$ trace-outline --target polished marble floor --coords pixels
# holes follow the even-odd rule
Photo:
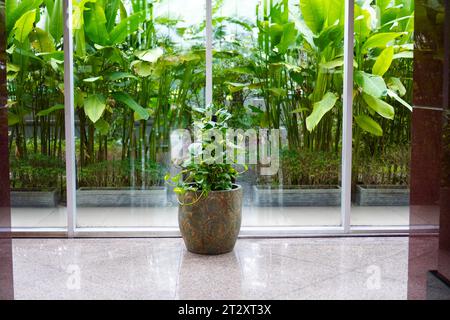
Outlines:
[[[406,299],[407,275],[408,241],[406,237],[355,237],[351,238],[294,238],[272,239],[239,239],[233,253],[216,256],[203,256],[189,253],[185,249],[182,239],[176,238],[129,239],[17,239],[13,240],[14,254],[14,278],[16,299]]]
[[[177,207],[150,208],[99,207],[95,208],[77,208],[77,226],[84,227],[177,227]],[[263,226],[340,226],[340,207],[244,207],[242,225],[246,227]],[[405,206],[377,207],[369,207],[356,206],[352,207],[351,221],[352,225],[361,226],[409,226],[409,207]],[[12,208],[12,224],[14,228],[33,227],[63,227],[67,225],[66,211],[64,207],[57,208]],[[422,224],[432,224],[423,220]]]

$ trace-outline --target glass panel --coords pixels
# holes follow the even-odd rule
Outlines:
[[[355,88],[354,103],[353,148],[353,199],[354,205],[351,218],[352,225],[377,226],[396,226],[409,224],[409,173],[412,88],[414,12],[414,2],[410,0],[398,0],[394,1],[370,1],[355,5],[355,63],[354,84]]]
[[[165,185],[164,177],[167,171],[173,171],[170,160],[170,134],[172,129],[186,127],[189,122],[192,108],[204,106],[205,61],[204,36],[205,4],[203,0],[190,1],[187,7],[185,1],[176,0],[158,1],[122,1],[107,0],[94,2],[74,2],[74,57],[76,116],[77,174],[77,227],[88,227],[177,226],[177,203],[172,191]]]
[[[344,1],[323,11],[319,2],[278,0],[249,1],[226,0],[213,2],[214,46],[214,104],[227,107],[232,114],[231,127],[248,131],[250,137],[252,130],[257,136],[254,143],[260,143],[268,138],[260,129],[276,129],[279,134],[279,153],[272,154],[269,163],[263,163],[259,151],[257,164],[249,164],[249,169],[238,181],[244,188],[245,202],[243,212],[243,226],[340,226],[340,171],[342,123],[342,65],[344,26]],[[250,154],[252,143],[249,138],[247,145]],[[279,154],[279,164],[274,159]],[[277,139],[272,131],[271,138]]]
[[[13,227],[66,227],[65,198],[65,158],[63,74],[64,70],[62,0],[52,1],[22,1],[6,1],[7,43],[7,74],[10,165],[12,220]]]

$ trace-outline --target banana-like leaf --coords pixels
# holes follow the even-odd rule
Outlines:
[[[94,123],[96,123],[101,117],[106,108],[106,100],[104,96],[100,94],[91,94],[84,99],[84,110],[89,119]]]
[[[310,30],[315,34],[319,34],[322,30],[324,26],[325,22],[325,8],[323,0],[301,0],[300,5],[301,13],[304,21]]]
[[[110,44],[109,35],[106,28],[106,19],[104,11],[99,1],[94,3],[87,3],[86,6],[87,10],[84,11],[84,15],[85,33],[94,43],[107,46],[106,45]]]
[[[283,26],[283,31],[280,42],[276,45],[277,50],[278,48],[278,53],[283,54],[294,44],[295,44],[297,37],[297,31],[295,27],[295,23],[291,22],[293,23],[288,23]]]
[[[373,35],[366,40],[363,45],[361,49],[362,53],[366,53],[369,49],[376,48],[384,48],[386,47],[388,43],[401,36],[405,34],[404,32],[388,32],[384,33],[378,33]]]
[[[109,35],[109,40],[111,45],[114,45],[118,43],[122,43],[126,38],[128,36],[133,33],[137,30],[139,25],[145,20],[145,12],[141,12],[131,15],[123,20],[112,29]]]
[[[387,84],[388,88],[395,92],[396,92],[400,95],[398,96],[404,96],[406,93],[406,89],[400,79],[395,77],[390,77],[388,80]]]
[[[363,130],[372,134],[376,136],[381,136],[383,135],[383,131],[380,125],[374,120],[370,117],[366,115],[359,115],[355,117],[355,120],[358,126]]]
[[[24,1],[12,0],[6,0],[5,6],[6,14],[6,22],[8,38],[9,38],[10,34],[14,27],[16,22],[26,13],[34,9],[38,9],[41,4],[42,4],[42,0],[28,0]]]
[[[156,62],[163,54],[164,53],[162,48],[158,47],[155,48],[143,51],[136,51],[135,54],[140,60],[152,63]]]
[[[110,124],[106,121],[102,119],[100,119],[95,123],[95,127],[97,131],[98,132],[102,135],[107,135],[109,131],[110,127]]]
[[[8,111],[8,126],[12,126],[20,122],[20,117],[14,113],[13,113],[10,111]]]
[[[376,75],[382,76],[387,72],[391,65],[393,60],[394,52],[394,48],[391,46],[383,50],[378,57],[372,69],[372,73]]]
[[[42,110],[36,114],[38,115],[36,116],[46,116],[54,112],[59,110],[63,110],[64,109],[64,105],[60,104],[58,104],[56,105],[44,110]]]
[[[322,99],[318,102],[314,103],[313,111],[306,119],[306,125],[307,129],[311,132],[317,125],[326,113],[330,111],[334,106],[338,100],[338,96],[331,92],[327,92]]]
[[[114,26],[117,15],[119,8],[121,0],[107,0],[105,6],[105,16],[107,21],[106,26],[108,33],[109,31],[110,33]]]
[[[49,23],[49,29],[48,29],[54,40],[58,43],[60,42],[63,35],[63,0],[54,0],[54,2],[48,23]]]
[[[384,80],[381,76],[375,75],[370,74],[363,71],[355,71],[355,81],[362,90],[366,93],[377,98],[381,97],[386,96],[387,92],[387,88]]]
[[[27,12],[23,15],[15,22],[14,29],[15,30],[14,37],[18,42],[23,43],[26,39],[27,41],[28,37],[34,26],[35,21],[36,17],[36,9],[34,9]]]
[[[121,102],[126,105],[138,114],[141,119],[145,119],[146,120],[148,119],[150,115],[149,115],[148,111],[138,104],[131,96],[124,92],[114,92],[113,95],[114,99]]]
[[[36,51],[40,53],[50,53],[55,51],[55,46],[49,34],[45,31],[39,28],[34,28],[36,29],[32,30],[29,36],[31,43],[31,44]]]
[[[412,106],[409,104],[404,100],[397,95],[394,91],[390,90],[388,90],[388,95],[396,100],[412,112],[413,110]]]
[[[372,110],[373,110],[383,117],[391,120],[394,118],[395,112],[393,107],[384,101],[382,100],[367,94],[363,93],[363,99]]]

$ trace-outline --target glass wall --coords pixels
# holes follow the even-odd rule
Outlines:
[[[77,1],[72,2],[76,174],[76,227],[177,227],[177,201],[172,189],[165,181],[165,174],[180,171],[172,157],[175,149],[171,134],[176,129],[192,129],[192,121],[205,105],[206,41],[205,0],[121,0]],[[341,175],[345,1],[271,0],[212,0],[213,105],[226,108],[232,115],[228,125],[239,132],[235,139],[244,141],[247,169],[237,182],[244,187],[243,226],[269,226],[310,227],[341,226]],[[357,226],[402,226],[408,224],[408,194],[414,2],[410,0],[376,1],[355,1],[355,13],[352,202],[351,224]],[[11,0],[6,3],[8,50],[8,111],[13,221],[15,227],[62,227],[66,225],[65,198],[64,66],[62,0],[43,1]]]
[[[64,69],[62,0],[48,1],[37,1],[24,0],[20,1],[6,1],[7,66],[8,111],[12,220],[12,227],[66,227],[65,207],[65,181],[64,86],[63,76]]]
[[[122,1],[107,0],[94,2],[75,2],[73,15],[76,141],[77,173],[77,227],[120,227],[177,226],[177,202],[172,190],[165,185],[164,174],[177,169],[171,165],[171,152],[170,133],[177,128],[186,128],[190,123],[193,110],[204,105],[205,67],[205,0],[189,1],[189,7],[181,0],[155,1]]]
[[[353,207],[350,224],[360,226],[404,226],[409,224],[409,177],[412,88],[414,12],[414,0],[397,0],[395,1],[373,1],[355,2],[355,46],[354,87],[355,91],[353,109],[354,122],[353,131]]]
[[[320,2],[283,0],[277,1],[249,1],[227,0],[223,1],[213,1],[214,103],[227,106],[232,114],[232,128],[258,132],[259,141],[267,138],[260,130],[276,130],[279,134],[279,160],[275,161],[275,155],[265,163],[259,157],[256,164],[252,164],[238,182],[244,186],[245,201],[243,226],[337,226],[341,225],[340,212],[340,184],[342,120],[342,77],[344,30],[344,1],[338,1],[337,5],[326,12],[322,10]],[[323,22],[317,24],[316,18]],[[252,143],[250,138],[246,144]]]

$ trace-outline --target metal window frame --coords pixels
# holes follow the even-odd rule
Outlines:
[[[242,227],[240,237],[291,237],[334,236],[387,235],[405,235],[409,233],[410,226],[351,226],[351,194],[352,148],[353,60],[354,26],[354,0],[345,0],[344,70],[343,102],[342,163],[341,171],[342,181],[341,206],[341,226],[333,226],[301,227],[291,226],[267,227]],[[13,236],[20,237],[39,236],[50,237],[181,237],[177,227],[138,227],[128,228],[120,227],[114,228],[106,227],[80,228],[76,226],[76,163],[75,140],[73,45],[72,27],[72,0],[64,0],[64,72],[66,157],[67,193],[67,228],[13,228]],[[213,83],[212,0],[205,0],[206,24],[206,68],[205,101],[206,105],[213,102]],[[436,232],[436,226],[424,226],[425,232]]]

